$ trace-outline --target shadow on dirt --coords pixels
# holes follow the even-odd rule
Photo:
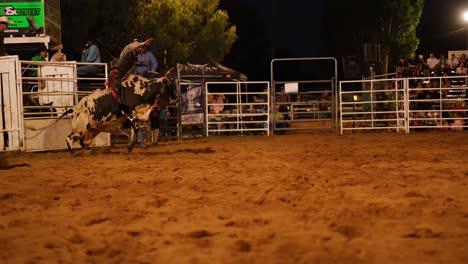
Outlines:
[[[133,150],[130,156],[135,155],[142,155],[146,156],[157,155],[172,155],[180,153],[189,153],[198,155],[199,154],[206,154],[215,153],[215,150],[210,147],[204,148],[188,148],[180,149],[172,151],[166,151],[162,150],[157,147],[149,147],[144,149],[138,148]],[[125,147],[114,147],[112,148],[98,149],[88,150],[87,153],[82,153],[86,156],[91,155],[127,155]],[[77,156],[83,156],[78,154]]]

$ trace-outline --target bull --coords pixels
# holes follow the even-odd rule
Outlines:
[[[168,101],[175,98],[176,94],[176,89],[175,80],[167,77],[148,79],[141,76],[131,75],[121,82],[115,90],[111,89],[97,90],[80,100],[78,104],[65,113],[71,114],[72,131],[66,138],[67,146],[70,152],[73,153],[72,145],[78,141],[82,148],[88,148],[94,138],[101,132],[116,132],[126,121],[131,120],[131,134],[127,149],[127,153],[131,152],[136,143],[136,138],[139,128],[138,123],[147,121],[152,108],[156,102],[163,100]],[[119,94],[118,98],[115,93]]]

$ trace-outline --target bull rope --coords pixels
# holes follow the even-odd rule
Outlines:
[[[37,128],[25,125],[25,127],[33,131],[36,131],[45,129],[50,127],[54,125],[58,122],[66,115],[73,112],[73,109],[69,109],[64,112],[64,113],[51,123],[43,127],[39,128]]]

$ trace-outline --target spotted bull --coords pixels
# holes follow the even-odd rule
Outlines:
[[[112,95],[111,89],[97,90],[91,94],[81,99],[79,103],[67,112],[72,114],[71,121],[72,131],[66,140],[68,148],[73,154],[72,146],[75,142],[79,142],[82,148],[88,148],[94,138],[101,132],[115,132],[128,120],[132,120],[132,131],[130,140],[128,146],[128,153],[131,152],[136,143],[136,135],[139,129],[137,123],[147,121],[153,105],[159,96],[164,100],[168,100],[175,95],[175,84],[173,80],[166,77],[153,79],[149,79],[139,76],[131,75],[122,81],[116,92],[120,95],[120,100]],[[121,110],[123,105],[126,109],[125,111]]]

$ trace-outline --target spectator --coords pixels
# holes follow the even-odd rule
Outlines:
[[[417,75],[418,62],[418,58],[417,60],[415,53],[412,53],[410,59],[408,61],[408,67],[411,72],[412,77]]]
[[[459,63],[464,62],[466,66],[467,63],[466,58],[466,54],[462,53],[459,58]]]
[[[148,47],[149,46],[146,45],[142,46],[139,52],[136,64],[136,68],[135,73],[142,76],[146,78],[154,78],[157,76],[157,72],[158,63],[155,57],[152,53],[151,51],[148,51]]]
[[[467,68],[465,66],[465,62],[460,62],[459,65],[456,70],[456,74],[459,75],[466,76],[468,74],[467,72]]]
[[[5,30],[7,30],[10,22],[6,16],[2,16],[1,18],[0,16],[0,56],[4,56],[6,55],[5,51],[4,42]]]
[[[285,88],[283,87],[282,86],[280,94],[277,95],[275,99],[276,103],[279,103],[279,109],[277,109],[281,112],[289,112],[289,105],[291,101],[291,98],[289,94],[285,92]]]
[[[448,68],[447,60],[444,53],[440,55],[439,64],[438,63],[437,67],[439,71],[440,75],[444,75],[447,72]]]
[[[409,67],[408,63],[404,57],[401,57],[398,63],[397,64],[397,73],[399,78],[406,77],[407,77],[407,75],[408,67]]]
[[[447,62],[448,69],[449,69],[451,73],[455,73],[457,68],[459,64],[459,62],[455,54],[453,52]]]
[[[67,61],[67,58],[65,54],[63,53],[62,52],[63,47],[62,43],[51,48],[51,50],[55,50],[57,51],[50,59],[51,62],[63,62]]]
[[[36,54],[36,55],[31,58],[31,61],[47,61],[48,51],[48,50],[45,46],[45,45],[41,47]],[[37,77],[37,70],[32,70],[31,72],[31,76],[33,77]],[[35,69],[38,66],[34,66]]]
[[[430,74],[435,74],[437,70],[437,65],[439,64],[439,60],[436,58],[434,53],[430,53],[430,55],[426,62],[429,70]]]
[[[320,112],[320,117],[323,118],[330,118],[331,112],[330,114],[329,109],[331,109],[331,105],[332,101],[329,91],[325,90],[322,94],[320,98],[319,108]]]
[[[281,107],[275,106],[277,107],[273,108],[270,118],[274,123],[275,121],[276,128],[282,129],[287,127],[287,123],[284,121],[286,120],[285,115],[278,109]],[[284,131],[280,130],[279,129],[276,133],[276,134],[281,135],[285,133]]]
[[[85,44],[85,48],[82,51],[82,53],[81,62],[92,63],[100,63],[101,61],[99,49],[94,43],[93,39],[89,37]],[[98,74],[101,70],[99,66],[95,65],[85,65],[77,67],[77,71],[78,75],[94,75]]]
[[[258,95],[258,102],[267,102],[268,100],[268,88],[264,88],[263,90],[263,94]]]
[[[452,130],[461,131],[463,130],[464,120],[463,120],[466,114],[466,109],[464,100],[462,98],[458,98],[456,102],[452,105],[451,110],[451,117],[453,118],[449,128]]]
[[[210,101],[210,103],[214,105],[211,105],[210,106],[210,113],[214,114],[218,114],[223,112],[224,108],[224,100],[222,95],[214,94],[213,98]]]
[[[152,131],[152,144],[154,145],[158,145],[158,140],[160,132],[161,126],[165,129],[164,134],[168,133],[167,132],[167,119],[170,115],[167,102],[158,98],[157,98],[154,105],[153,106],[150,116],[150,127]]]
[[[424,57],[421,53],[418,57],[418,70],[419,68],[418,76],[424,76],[428,77],[429,75],[429,73],[426,62],[425,63]]]

